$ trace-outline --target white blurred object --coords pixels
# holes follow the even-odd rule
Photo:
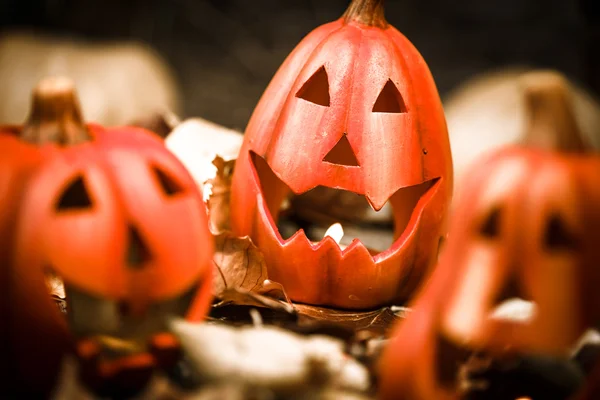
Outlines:
[[[201,189],[206,181],[215,177],[217,170],[212,163],[217,155],[227,161],[237,159],[243,140],[243,135],[239,132],[224,127],[215,123],[199,118],[192,118],[182,122],[169,134],[165,140],[166,147],[175,154],[188,170]],[[208,184],[204,189],[205,201],[210,193],[210,188]]]
[[[21,124],[29,112],[31,92],[34,86],[44,77],[58,75],[68,76],[75,81],[85,120],[109,126],[124,125],[157,112],[171,111],[178,114],[180,98],[177,85],[172,72],[163,59],[152,49],[141,44],[124,42],[92,43],[70,39],[20,32],[0,35],[0,86],[3,91],[3,101],[0,105],[0,124]]]
[[[455,193],[459,192],[464,175],[472,165],[473,161],[481,155],[506,145],[519,142],[523,136],[525,127],[525,105],[520,79],[531,72],[541,72],[541,70],[513,67],[476,76],[463,84],[446,97],[444,105],[449,131],[454,167]],[[600,149],[600,104],[590,93],[571,83],[575,113],[578,123],[584,136],[594,148]]]
[[[241,383],[269,389],[281,393],[289,392],[296,393],[311,386],[324,386],[360,392],[368,390],[370,383],[369,374],[365,367],[344,353],[344,344],[339,340],[325,336],[303,336],[275,327],[264,326],[254,327],[238,327],[201,323],[190,323],[183,320],[173,320],[171,328],[180,341],[184,351],[203,381],[214,382],[226,381],[235,378]]]

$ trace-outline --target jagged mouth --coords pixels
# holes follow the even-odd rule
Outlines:
[[[47,285],[53,299],[60,297],[65,304],[58,309],[62,312],[68,324],[70,331],[78,341],[94,341],[99,345],[104,358],[111,359],[147,352],[152,338],[169,331],[169,323],[173,317],[179,317],[184,316],[195,298],[198,291],[205,279],[201,278],[180,296],[150,304],[142,315],[132,315],[126,302],[103,298],[83,291],[65,283],[63,279],[51,269],[47,267],[45,276]]]
[[[467,343],[460,343],[447,337],[442,332],[438,332],[436,339],[436,350],[437,379],[444,386],[450,388],[457,388],[462,392],[466,392],[478,386],[478,382],[471,381],[465,374],[465,366],[467,362],[472,360],[479,355],[485,354],[485,349],[473,347]],[[527,324],[534,320],[536,307],[534,302],[513,296],[512,285],[509,290],[504,291],[498,297],[496,304],[488,314],[489,319],[509,324]],[[489,360],[488,356],[484,355],[482,362]]]
[[[422,212],[439,187],[441,181],[439,177],[428,180],[419,184],[400,188],[391,196],[380,210],[376,210],[364,195],[332,187],[319,186],[303,193],[294,193],[286,183],[281,180],[262,157],[250,151],[251,164],[259,184],[260,198],[259,205],[268,217],[268,224],[282,246],[302,238],[314,249],[318,249],[327,241],[333,239],[338,245],[342,256],[359,247],[364,247],[371,255],[375,262],[385,259],[401,247],[418,225]],[[295,203],[302,203],[302,197],[316,194],[327,196],[344,201],[349,201],[355,204],[360,203],[375,213],[391,209],[393,228],[389,227],[387,234],[382,234],[380,229],[377,235],[370,234],[368,228],[356,229],[352,222],[341,218],[327,229],[323,226],[301,227],[287,231],[280,228],[280,217],[286,204]],[[331,216],[329,223],[335,220],[335,216]],[[366,232],[365,238],[360,236]]]
[[[450,389],[455,389],[462,395],[467,395],[473,390],[477,391],[486,390],[489,383],[486,377],[487,371],[500,372],[514,364],[522,357],[531,359],[564,360],[565,363],[575,359],[583,347],[591,344],[596,346],[600,345],[600,334],[597,329],[591,328],[583,332],[579,338],[572,343],[568,353],[563,356],[553,354],[537,353],[524,354],[519,351],[511,351],[508,346],[505,353],[489,352],[484,348],[475,348],[463,343],[459,343],[449,338],[442,332],[437,332],[435,340],[436,356],[435,360],[437,381],[443,386]],[[488,314],[488,318],[507,324],[524,325],[534,323],[537,312],[536,302],[519,297],[508,297],[508,293],[504,294],[496,305]]]

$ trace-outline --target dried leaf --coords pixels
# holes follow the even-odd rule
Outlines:
[[[258,293],[232,288],[234,289],[226,289],[220,296],[221,301],[212,307],[220,307],[231,304],[261,307],[272,309],[276,311],[281,311],[287,314],[294,314],[295,310],[292,303],[281,300]]]
[[[249,237],[237,237],[229,232],[225,232],[215,237],[216,249],[214,257],[215,277],[213,288],[215,296],[222,300],[213,307],[220,307],[233,304],[247,306],[254,306],[272,309],[276,311],[282,311],[286,314],[294,314],[295,310],[282,285],[267,279],[267,269],[262,252],[254,245]]]
[[[290,300],[285,291],[284,287],[280,283],[276,282],[267,279],[262,282],[261,288],[258,291],[259,294],[284,301],[289,304],[292,304],[291,300]]]
[[[235,164],[235,160],[226,161],[218,155],[212,163],[217,169],[216,175],[213,179],[209,179],[205,184],[204,189],[205,198],[208,197],[207,203],[209,219],[209,228],[215,234],[225,231],[230,229],[230,210],[229,208],[232,178]]]
[[[386,307],[376,310],[370,311],[338,310],[321,307],[299,304],[295,304],[294,306],[299,315],[298,325],[303,326],[309,326],[313,324],[325,323],[342,326],[352,330],[356,332],[361,331],[368,331],[380,335],[385,335],[390,327],[400,318],[390,307]]]
[[[262,252],[254,245],[249,237],[236,237],[231,232],[226,232],[215,236],[215,244],[214,265],[216,270],[214,275],[213,292],[215,296],[220,298],[226,289],[235,289],[249,292],[251,291],[258,292],[267,278],[267,269]]]

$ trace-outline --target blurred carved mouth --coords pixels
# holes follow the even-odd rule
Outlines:
[[[455,389],[462,393],[467,393],[473,389],[480,390],[484,388],[487,382],[478,378],[473,372],[479,370],[483,371],[489,368],[492,359],[479,349],[472,348],[467,344],[462,344],[448,338],[443,333],[437,332],[435,344],[436,354],[437,380],[443,386],[449,389]],[[490,318],[515,323],[529,323],[535,315],[535,303],[515,297],[509,297],[498,304],[490,314]]]
[[[203,280],[202,278],[182,295],[165,301],[150,304],[142,315],[137,316],[132,314],[126,302],[107,299],[84,292],[70,285],[64,283],[64,280],[50,269],[47,269],[46,280],[51,295],[54,299],[61,293],[67,309],[63,311],[71,332],[79,340],[92,340],[99,344],[104,358],[110,359],[146,352],[151,339],[157,335],[168,331],[168,323],[174,317],[181,317],[187,312]]]
[[[289,233],[281,232],[278,226],[278,219],[285,205],[298,200],[307,195],[322,195],[351,202],[355,204],[359,202],[371,208],[375,212],[379,212],[372,205],[370,199],[366,196],[348,191],[330,187],[320,186],[303,193],[293,193],[289,186],[280,179],[262,157],[251,151],[250,156],[252,166],[260,185],[260,192],[262,200],[259,204],[267,214],[270,226],[282,246],[290,242],[305,241],[314,249],[320,248],[327,241],[333,240],[337,244],[342,256],[360,247],[366,248],[376,262],[390,255],[403,244],[406,239],[416,228],[420,215],[439,185],[440,178],[431,179],[419,184],[398,189],[388,200],[382,209],[392,208],[394,225],[393,236],[389,240],[383,239],[376,243],[371,242],[368,246],[361,241],[359,230],[341,227],[345,222],[339,219],[326,230],[320,229],[321,237],[315,235],[315,230],[308,233],[302,228]]]

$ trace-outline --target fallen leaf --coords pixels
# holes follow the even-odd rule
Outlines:
[[[295,312],[294,306],[289,302],[285,301],[255,292],[246,291],[241,289],[226,289],[220,296],[221,301],[212,306],[216,308],[231,304],[261,307],[272,309],[276,311],[281,311],[288,314],[294,314]]]
[[[299,326],[309,326],[313,324],[317,324],[324,323],[341,326],[352,330],[356,332],[363,331],[368,331],[374,334],[381,335],[385,335],[389,329],[397,320],[402,319],[390,307],[386,307],[376,310],[368,311],[342,310],[338,310],[322,307],[313,306],[301,304],[293,304],[299,316],[298,323]]]
[[[209,228],[214,235],[230,229],[230,211],[229,207],[230,199],[231,187],[233,172],[235,164],[235,160],[226,161],[218,155],[212,163],[217,169],[216,176],[205,183],[204,189],[205,201],[207,197],[207,202],[209,221]]]
[[[263,254],[252,242],[249,237],[236,237],[230,232],[225,232],[215,236],[215,253],[214,257],[215,277],[213,284],[213,292],[220,301],[212,307],[221,307],[232,304],[268,308],[282,311],[288,314],[294,314],[295,310],[282,285],[268,279],[267,269]]]
[[[284,301],[289,304],[292,304],[291,300],[290,300],[285,291],[284,287],[280,283],[276,282],[267,279],[263,281],[260,289],[258,291],[259,294],[266,296]]]
[[[216,269],[214,276],[213,289],[215,296],[220,298],[226,289],[237,289],[243,291],[252,291],[256,292],[260,290],[268,276],[267,269],[263,254],[252,242],[248,236],[242,237],[236,237],[230,232],[225,232],[215,236],[215,244],[214,265]]]

